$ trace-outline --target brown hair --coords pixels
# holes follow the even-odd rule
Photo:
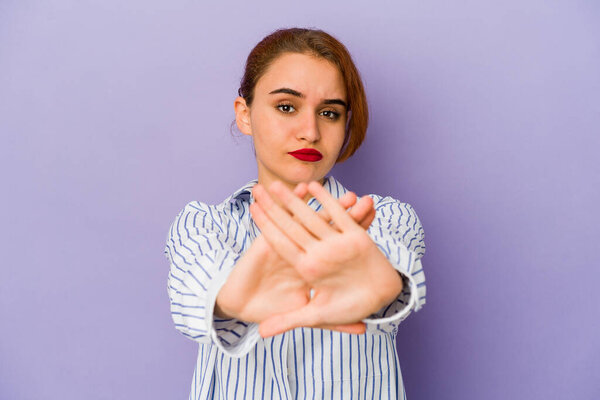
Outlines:
[[[241,80],[238,94],[245,99],[248,106],[253,102],[254,89],[258,81],[264,74],[269,66],[276,58],[284,53],[307,53],[327,60],[337,66],[343,78],[348,96],[348,108],[351,113],[346,129],[345,137],[340,154],[336,162],[344,161],[354,154],[364,140],[368,123],[368,108],[363,85],[358,71],[348,51],[344,45],[332,36],[321,30],[297,28],[280,29],[270,34],[260,41],[250,53],[247,59],[244,74]]]

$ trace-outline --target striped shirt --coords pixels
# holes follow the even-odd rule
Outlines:
[[[396,300],[365,320],[366,334],[356,335],[311,328],[298,328],[267,339],[260,338],[257,324],[234,319],[219,319],[213,315],[217,294],[237,261],[260,233],[249,213],[249,206],[254,200],[250,190],[258,182],[254,179],[218,205],[208,205],[195,201],[187,204],[175,219],[169,231],[165,251],[170,267],[168,286],[172,317],[176,327],[182,334],[199,343],[199,350],[189,399],[300,399],[311,398],[334,399],[400,399],[405,397],[395,341],[398,325],[413,310],[418,311],[425,302],[425,279],[420,260],[425,251],[423,228],[413,208],[390,197],[371,195],[377,214],[368,230],[369,236],[403,277],[404,289]],[[348,191],[330,175],[323,185],[336,199]],[[322,207],[314,197],[307,204],[317,212]]]

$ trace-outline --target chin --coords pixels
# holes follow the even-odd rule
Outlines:
[[[297,184],[301,182],[320,181],[326,174],[327,173],[317,173],[313,171],[308,172],[304,171],[296,174],[292,174],[291,180],[289,181],[295,183],[293,184]]]
[[[271,176],[279,180],[294,186],[302,182],[319,181],[325,177],[330,170],[324,170],[323,165],[307,164],[295,162],[293,164],[281,163],[279,165],[276,163],[271,163],[267,168]]]

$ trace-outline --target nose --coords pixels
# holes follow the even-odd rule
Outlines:
[[[317,116],[312,112],[308,112],[303,116],[301,124],[298,128],[297,135],[296,135],[299,140],[304,140],[310,143],[317,142],[320,138],[320,133],[319,129]]]

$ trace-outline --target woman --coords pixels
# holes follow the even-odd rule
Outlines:
[[[362,81],[344,45],[323,31],[293,28],[276,31],[262,40],[250,53],[234,107],[238,129],[253,138],[259,176],[216,206],[191,201],[172,223],[165,251],[170,262],[169,293],[173,318],[177,329],[200,344],[190,398],[262,399],[267,398],[403,398],[404,392],[395,342],[398,323],[425,303],[424,275],[419,261],[425,250],[421,225],[412,207],[393,198],[374,195],[358,198],[328,174],[334,164],[350,157],[362,143],[367,128],[368,112]]]

